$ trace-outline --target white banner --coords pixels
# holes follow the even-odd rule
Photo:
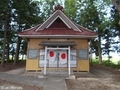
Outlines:
[[[60,64],[66,64],[67,62],[67,51],[59,51],[59,56]]]
[[[49,50],[48,53],[48,60],[51,62],[55,62],[56,56],[57,52],[56,54],[56,51],[52,50]]]

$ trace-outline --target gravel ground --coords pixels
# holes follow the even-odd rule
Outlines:
[[[120,71],[118,71],[118,70],[103,66],[92,66],[91,73],[76,73],[75,76],[76,74],[76,79],[66,80],[67,85],[68,89],[69,90],[120,90]]]
[[[26,83],[26,85],[24,84],[17,83],[13,82],[0,79],[0,90],[44,90],[43,87],[39,87],[27,85]]]
[[[0,90],[44,90],[43,87],[32,86],[25,84],[17,83],[10,81],[0,79]],[[12,64],[14,63],[7,63],[2,67],[0,67],[0,72],[5,72],[8,73],[6,72],[10,73],[11,72],[12,73],[14,73],[10,71],[12,70],[16,70],[20,68],[21,69],[25,67],[25,62],[20,62],[15,65]],[[18,76],[19,72],[17,72],[13,74],[17,74]]]
[[[66,79],[66,83],[68,88],[68,90],[120,90],[120,71],[119,69],[115,69],[108,67],[107,67],[100,65],[94,66],[96,65],[92,66],[91,71],[90,73],[84,72],[75,73],[76,79]],[[0,78],[0,90],[44,90],[43,87],[32,86],[25,84],[15,83],[11,81],[1,80]],[[12,65],[14,64],[8,64],[4,67],[0,67],[0,71],[5,72],[11,70],[25,67],[25,63],[21,63],[19,64],[18,64],[14,66]]]
[[[26,63],[25,61],[23,62],[19,62],[15,65],[13,65],[13,62],[5,63],[4,66],[1,67],[0,65],[0,72],[3,72],[12,70],[21,68],[25,67]],[[0,62],[0,64],[1,64],[1,63]]]

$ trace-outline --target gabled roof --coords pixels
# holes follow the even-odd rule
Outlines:
[[[97,37],[97,33],[93,32],[94,31],[87,30],[87,29],[80,26],[77,27],[81,30],[81,32],[77,31],[75,31],[72,29],[63,28],[61,29],[56,29],[58,28],[52,29],[50,28],[42,30],[36,31],[36,30],[39,26],[40,25],[37,26],[32,28],[28,30],[26,30],[24,31],[19,33],[20,38],[21,37],[30,38],[93,38]]]
[[[81,26],[76,24],[72,21],[64,14],[62,10],[56,7],[57,9],[46,21],[41,24],[38,25],[34,27],[23,31],[19,33],[20,38],[21,37],[30,38],[92,38],[97,37],[97,33],[96,33]],[[61,8],[60,5],[59,7]]]
[[[81,31],[69,18],[60,10],[56,10],[44,23],[40,26],[38,27],[36,31],[43,30],[46,28],[50,28],[48,27],[58,18],[60,18],[69,29],[72,29],[76,31],[80,31],[81,33]]]

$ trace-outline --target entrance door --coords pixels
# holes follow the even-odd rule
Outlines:
[[[55,49],[57,50],[48,50],[48,54],[47,58],[48,64],[49,69],[48,69],[47,73],[53,74],[67,74],[68,72],[68,71],[67,66],[68,68],[68,64],[67,61],[68,63],[67,56],[67,50],[61,50],[63,49],[59,50]],[[65,69],[66,67],[67,71],[64,71],[64,69],[61,69],[63,66]],[[63,73],[63,72],[64,72],[65,73]]]
[[[68,65],[67,61],[68,63],[67,56],[67,50],[48,50],[47,53],[47,63],[46,61],[47,68],[54,68],[67,67],[68,66],[67,63]],[[44,67],[45,51],[44,49],[40,49],[40,56],[39,63],[39,67]]]
[[[54,67],[58,68],[63,67],[67,67],[67,50],[49,50],[48,53],[48,67]]]
[[[47,58],[46,62],[47,72],[49,72],[49,70],[53,70],[55,72],[60,72],[58,71],[62,68],[67,68],[68,70],[68,50],[58,49],[59,50],[56,49],[54,50],[47,50]],[[75,67],[77,66],[76,62],[77,63],[76,59],[77,61],[76,56],[76,50],[70,50],[70,59],[71,57],[70,62],[70,67]],[[42,68],[40,67],[44,68],[45,60],[45,50],[44,49],[40,49],[40,54],[39,67]]]

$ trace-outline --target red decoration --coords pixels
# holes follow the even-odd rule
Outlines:
[[[62,53],[61,58],[64,59],[66,58],[66,53]]]
[[[53,57],[54,56],[54,52],[52,51],[49,52],[50,57]]]
[[[63,7],[58,4],[59,5],[55,6],[55,10],[59,10],[63,11]]]

